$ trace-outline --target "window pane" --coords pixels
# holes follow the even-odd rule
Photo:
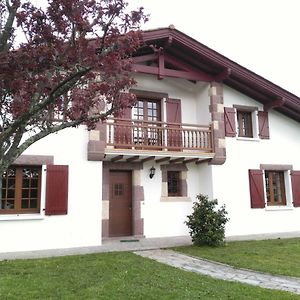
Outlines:
[[[280,182],[280,173],[274,173],[273,176],[273,181],[274,197],[274,201],[277,202],[282,202],[282,194]]]
[[[29,208],[29,200],[27,199],[23,199],[21,203],[21,208],[23,208],[24,209]]]
[[[30,185],[30,179],[25,178],[25,179],[22,180],[22,187],[25,188],[23,187],[28,188]]]
[[[15,179],[14,178],[12,179],[9,178],[8,181],[8,186],[6,187],[11,188],[15,188]]]
[[[5,209],[14,209],[14,200],[8,200],[6,204]]]
[[[7,192],[7,198],[14,198],[15,196],[15,190],[13,189],[8,189]]]
[[[38,207],[37,204],[37,199],[31,199],[30,202],[30,208],[37,208]]]
[[[22,192],[22,198],[24,199],[25,198],[29,198],[29,189],[23,189]]]
[[[38,186],[38,179],[32,179],[31,182],[31,187],[33,188],[37,188]]]
[[[37,198],[38,192],[38,190],[36,189],[31,189],[30,196],[30,198]]]

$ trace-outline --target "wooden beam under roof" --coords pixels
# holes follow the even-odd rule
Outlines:
[[[170,157],[165,157],[155,160],[157,163],[167,161],[171,160],[170,159]]]
[[[156,159],[155,158],[155,156],[149,156],[151,157],[147,157],[141,160],[142,163],[152,160]]]
[[[111,159],[111,162],[115,162],[119,160],[123,159],[123,155],[119,155],[114,157]]]
[[[193,162],[194,162],[198,163],[196,162],[200,159],[198,158],[191,158],[193,159],[188,159],[183,162],[185,164]]]
[[[163,70],[161,68],[152,66],[141,65],[137,64],[133,64],[132,69],[134,70],[132,71],[148,74],[153,74],[155,75],[162,76],[162,71],[163,75],[167,77],[182,78],[189,80],[191,80],[209,82],[213,81],[213,77],[207,74],[193,71],[182,71],[164,68]]]
[[[177,158],[169,161],[170,165],[172,163],[182,162],[186,159],[183,157],[179,157],[181,158]]]
[[[203,163],[211,161],[211,158],[207,158],[209,159],[203,159],[205,160],[198,159],[200,160],[196,161],[196,165],[197,164]]]
[[[131,162],[139,159],[139,156],[133,156],[127,159],[126,160],[127,162]]]

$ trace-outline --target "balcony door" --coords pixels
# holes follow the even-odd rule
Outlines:
[[[133,109],[134,126],[133,131],[133,137],[134,143],[137,147],[141,146],[142,150],[144,148],[159,149],[162,147],[162,143],[161,124],[159,123],[161,120],[161,100],[156,100],[143,98],[139,98],[136,104]]]

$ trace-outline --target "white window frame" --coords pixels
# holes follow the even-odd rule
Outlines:
[[[287,210],[291,210],[294,208],[293,203],[292,189],[291,178],[290,173],[291,169],[286,170],[282,170],[279,168],[277,169],[273,167],[267,168],[267,167],[263,169],[262,168],[263,174],[263,180],[265,207],[265,209],[270,211]],[[267,194],[265,180],[265,171],[274,171],[283,172],[284,176],[285,198],[286,196],[286,205],[279,205],[275,206],[273,205],[271,206],[267,204]]]
[[[257,107],[238,105],[233,105],[233,107],[235,110],[235,114],[236,134],[236,138],[237,140],[252,141],[260,141],[259,136],[259,131],[258,116],[258,112],[259,108]],[[246,111],[251,112],[252,129],[253,137],[243,137],[239,136],[238,125],[238,111]]]

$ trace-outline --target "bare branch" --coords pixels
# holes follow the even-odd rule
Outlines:
[[[8,42],[12,35],[13,31],[13,24],[16,14],[16,9],[12,8],[12,6],[10,6],[8,1],[6,1],[6,5],[9,13],[7,18],[6,23],[3,30],[0,34],[0,53],[8,51],[9,47]]]

